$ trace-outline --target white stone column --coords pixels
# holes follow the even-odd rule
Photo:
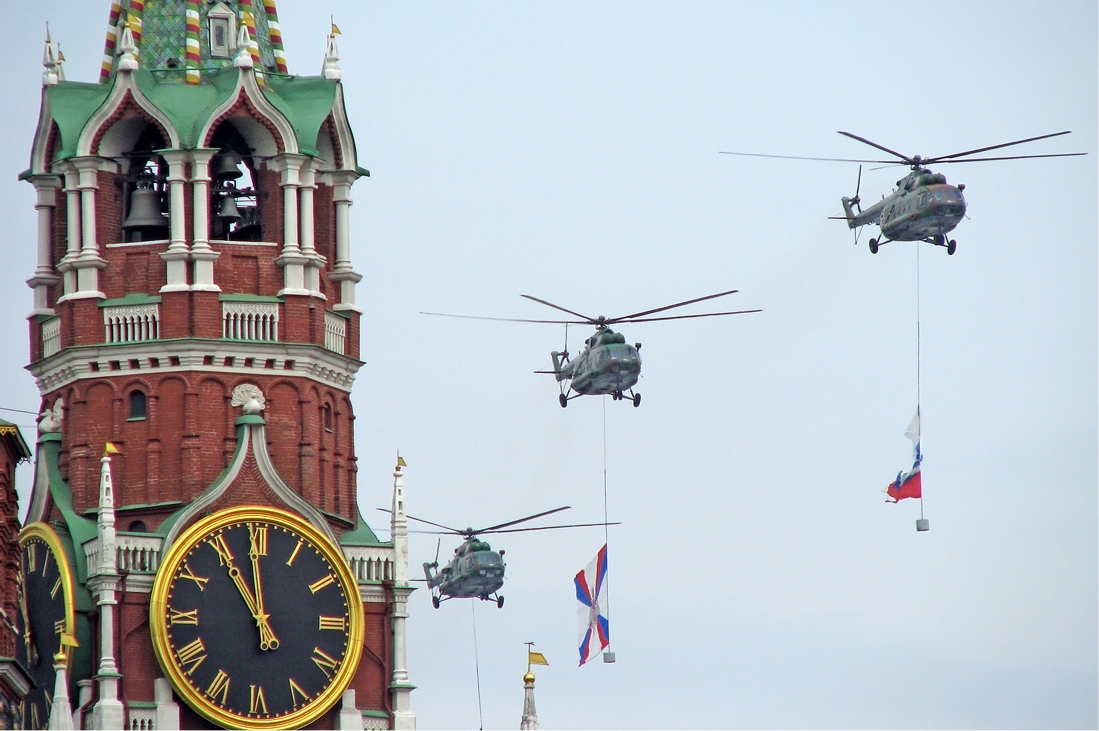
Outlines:
[[[34,290],[34,309],[30,315],[51,315],[55,314],[48,301],[49,287],[56,285],[60,280],[54,269],[52,259],[53,226],[56,204],[56,194],[62,185],[61,177],[53,175],[37,175],[31,177],[30,181],[35,187],[37,194],[36,209],[38,213],[37,249],[38,259],[34,276],[26,282]]]
[[[303,163],[300,173],[299,202],[300,206],[300,246],[302,255],[309,259],[305,269],[305,288],[309,290],[311,295],[323,299],[327,299],[320,290],[320,272],[325,268],[326,259],[315,250],[315,232],[314,192],[316,189],[315,172],[313,168],[315,161],[307,159]]]
[[[173,700],[173,692],[169,681],[165,678],[156,678],[154,682],[155,718],[155,731],[178,731],[180,727],[180,714],[179,705]]]
[[[267,163],[281,175],[280,185],[283,197],[283,245],[281,255],[274,261],[284,268],[284,288],[277,293],[281,296],[286,294],[309,295],[309,291],[305,286],[305,276],[304,269],[309,260],[303,255],[299,244],[298,193],[300,182],[300,171],[303,163],[307,160],[304,156],[295,154],[283,154],[271,158]]]
[[[96,192],[98,188],[98,171],[108,165],[116,165],[111,161],[95,157],[85,157],[72,159],[79,176],[81,249],[73,263],[77,276],[77,290],[70,298],[105,298],[104,294],[98,291],[98,271],[106,266],[105,260],[100,256],[97,239],[96,224]]]
[[[394,486],[391,513],[391,539],[394,545],[394,563],[393,610],[391,617],[393,644],[393,669],[390,686],[394,729],[416,729],[416,717],[411,708],[410,692],[416,688],[409,683],[406,658],[406,640],[407,600],[413,590],[408,583],[408,537],[402,474],[400,461],[394,473]]]
[[[181,150],[159,150],[158,152],[168,164],[169,202],[169,245],[167,251],[159,255],[166,261],[166,284],[160,288],[160,292],[185,291],[189,289],[187,278],[187,262],[190,256],[186,238],[185,203],[185,189],[186,177],[184,173],[187,151]]]
[[[214,149],[196,149],[191,152],[192,162],[191,180],[192,184],[193,218],[194,233],[190,256],[194,264],[194,276],[191,289],[205,291],[221,291],[214,281],[214,262],[220,254],[212,249],[209,242],[210,179],[209,172],[209,163],[218,150]]]
[[[115,525],[113,490],[110,468],[110,458],[106,453],[101,460],[101,476],[98,524],[98,537],[100,545],[100,561],[95,574],[89,578],[88,585],[95,595],[100,616],[100,662],[96,678],[98,685],[98,701],[92,710],[92,729],[123,729],[124,708],[118,696],[121,677],[114,656],[115,617],[114,609],[118,602],[117,593],[121,579],[117,569],[117,543]]]
[[[332,307],[336,310],[345,310],[362,311],[355,305],[355,286],[363,277],[352,269],[350,257],[350,230],[349,209],[352,202],[350,195],[351,185],[360,177],[358,173],[351,171],[337,171],[326,174],[333,187],[333,201],[335,208],[335,261],[333,270],[329,275],[331,280],[339,283],[341,289],[339,302]]]
[[[66,162],[63,166],[63,173],[65,181],[67,228],[67,251],[58,264],[58,270],[62,272],[64,279],[64,292],[61,300],[66,299],[77,292],[77,275],[73,264],[80,254],[81,244],[79,175],[75,168]]]

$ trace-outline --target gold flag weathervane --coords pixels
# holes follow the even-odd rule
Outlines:
[[[114,444],[110,442],[106,442],[105,444],[103,457],[106,457],[112,454],[121,454],[121,452]]]
[[[528,673],[532,671],[530,669],[532,665],[543,665],[548,666],[549,664],[544,655],[540,652],[536,652],[531,649],[534,643],[532,642],[527,642],[525,643],[528,647]]]

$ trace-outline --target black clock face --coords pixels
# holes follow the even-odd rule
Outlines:
[[[363,619],[358,587],[339,549],[306,523],[286,512],[263,508],[239,508],[220,512],[197,523],[177,540],[162,563],[153,591],[151,614],[155,652],[177,691],[195,710],[217,723],[251,728],[300,727],[320,716],[343,694],[357,667],[361,650]]]
[[[43,729],[47,727],[55,688],[54,655],[66,649],[62,644],[62,635],[71,637],[73,633],[72,579],[67,558],[57,533],[47,524],[35,523],[26,527],[20,534],[21,566],[18,614],[16,618],[17,632],[17,660],[27,671],[35,685],[22,701],[21,718],[24,729]]]

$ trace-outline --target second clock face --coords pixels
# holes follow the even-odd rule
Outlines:
[[[339,549],[308,524],[288,513],[264,508],[224,510],[200,521],[177,540],[161,565],[153,592],[151,618],[155,651],[177,691],[195,710],[218,723],[249,728],[300,727],[320,716],[337,701],[353,676],[361,653],[363,614],[357,586]]]

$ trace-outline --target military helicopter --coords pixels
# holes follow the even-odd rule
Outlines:
[[[569,509],[569,505],[481,529],[468,528],[461,530],[408,515],[408,519],[443,529],[439,531],[423,531],[429,533],[439,533],[465,536],[465,540],[454,550],[454,555],[448,564],[440,569],[438,561],[439,541],[434,561],[423,564],[427,584],[431,592],[433,608],[438,609],[443,601],[458,598],[478,598],[484,601],[493,600],[501,609],[505,598],[497,592],[503,584],[505,571],[504,550],[494,551],[486,541],[480,540],[478,536],[488,533],[509,533],[583,527],[618,525],[618,522],[561,525],[521,528],[509,528],[514,525]],[[383,512],[391,511],[379,508]]]
[[[535,373],[554,375],[560,386],[559,402],[562,408],[567,407],[568,401],[582,395],[611,395],[614,400],[630,400],[636,408],[641,402],[641,394],[632,391],[640,376],[641,362],[639,354],[641,343],[627,344],[623,335],[612,330],[610,325],[621,323],[648,322],[753,313],[763,311],[758,309],[660,317],[646,317],[653,314],[688,305],[733,294],[739,290],[731,290],[619,317],[609,318],[602,316],[593,318],[529,295],[523,297],[574,316],[580,320],[544,320],[484,317],[425,312],[420,314],[468,319],[557,324],[566,324],[566,340],[564,350],[551,352],[553,371],[535,371]],[[568,324],[584,324],[596,326],[596,332],[585,340],[584,348],[576,358],[571,360],[567,348],[567,328]]]
[[[875,224],[880,227],[881,237],[869,239],[869,250],[876,255],[880,246],[893,241],[915,241],[945,247],[949,256],[955,254],[957,242],[945,236],[955,229],[965,214],[964,184],[949,185],[944,175],[930,171],[928,165],[1084,155],[1088,153],[1069,153],[968,158],[971,155],[1067,134],[1069,130],[936,157],[907,156],[852,133],[837,132],[894,156],[893,160],[870,160],[806,157],[734,152],[720,153],[743,156],[844,162],[875,163],[886,165],[905,164],[912,172],[897,182],[897,188],[888,196],[866,209],[862,209],[859,194],[861,183],[861,164],[854,197],[841,197],[845,215],[831,218],[847,221],[849,229],[858,229],[867,224]]]

